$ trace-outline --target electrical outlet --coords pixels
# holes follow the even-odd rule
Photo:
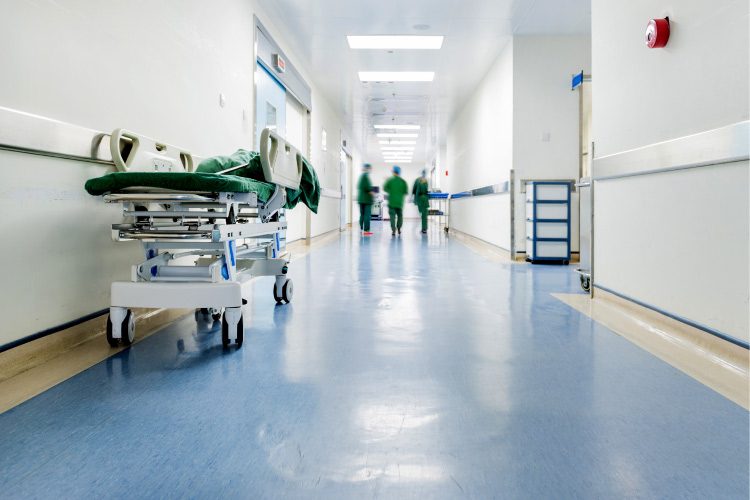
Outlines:
[[[226,103],[226,97],[224,94],[220,94],[219,97],[219,103],[221,107],[224,107]]]

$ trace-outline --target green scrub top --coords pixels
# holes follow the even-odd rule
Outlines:
[[[388,204],[389,208],[396,208],[400,209],[403,208],[405,196],[408,194],[408,184],[401,177],[394,175],[385,182],[384,191],[389,194]]]
[[[366,172],[361,175],[358,184],[358,204],[373,205],[373,197],[371,193],[372,189],[372,185],[369,176],[370,175]]]
[[[419,177],[415,182],[413,186],[412,193],[414,196],[414,202],[418,207],[420,211],[428,209],[429,207],[428,182],[422,177]]]

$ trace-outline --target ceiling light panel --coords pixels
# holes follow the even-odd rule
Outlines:
[[[406,50],[437,50],[441,48],[444,40],[444,36],[398,36],[376,35],[374,36],[347,36],[347,40],[350,48],[355,49]]]
[[[379,144],[384,145],[412,145],[416,144],[416,141],[393,140],[392,141],[386,140],[385,140],[383,141],[379,141]]]
[[[398,125],[392,124],[394,125],[374,125],[375,130],[376,129],[399,130],[420,130],[421,126],[419,125]]]
[[[411,151],[415,150],[415,146],[382,146],[381,149],[383,151]]]
[[[362,71],[358,73],[359,77],[362,82],[433,82],[435,73],[433,72],[405,71]]]
[[[417,138],[419,134],[405,133],[379,133],[378,132],[377,137],[384,138]]]

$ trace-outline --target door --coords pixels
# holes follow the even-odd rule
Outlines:
[[[340,192],[341,196],[340,205],[340,231],[345,231],[347,226],[347,201],[346,196],[347,174],[351,165],[352,159],[343,148],[340,155]]]
[[[264,128],[269,128],[285,139],[286,135],[286,93],[285,89],[259,61],[257,65],[256,108],[256,150],[259,146],[260,142],[260,136]]]

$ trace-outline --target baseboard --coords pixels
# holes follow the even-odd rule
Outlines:
[[[6,380],[23,372],[55,358],[79,345],[101,335],[101,342],[107,342],[104,338],[108,314],[106,313],[71,327],[22,344],[0,353],[0,381]],[[136,332],[150,330],[167,324],[193,311],[193,309],[133,309],[136,316]]]
[[[671,317],[605,290],[597,287],[594,300],[609,304],[625,311],[633,317],[637,317],[647,324],[652,325],[661,330],[676,332],[675,336],[679,336],[680,339],[698,347],[703,350],[714,354],[724,360],[736,366],[748,366],[748,349],[679,320]]]
[[[482,255],[498,262],[509,263],[513,263],[510,252],[506,249],[485,241],[453,228],[449,228],[449,235],[455,238],[460,242],[465,244]]]

